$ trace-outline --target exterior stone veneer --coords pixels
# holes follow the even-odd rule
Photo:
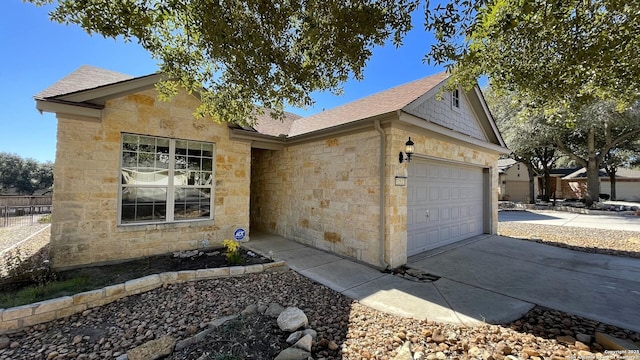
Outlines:
[[[379,240],[379,158],[380,134],[373,129],[289,146],[282,150],[253,150],[251,196],[252,228],[269,232],[380,267]],[[391,268],[406,264],[407,257],[407,187],[395,186],[394,179],[397,175],[406,175],[408,163],[398,163],[398,155],[410,135],[415,144],[415,158],[424,155],[446,161],[460,162],[488,169],[491,183],[490,205],[491,227],[487,232],[495,234],[497,230],[498,173],[495,168],[499,153],[407,125],[398,125],[394,122],[384,126],[386,140],[385,161],[385,261]]]
[[[380,135],[371,125],[371,130],[328,138],[297,145],[291,145],[282,150],[253,150],[252,199],[252,228],[278,234],[284,237],[324,250],[340,254],[361,261],[377,265],[379,246],[376,242],[378,238],[379,200],[379,150]]]
[[[249,226],[249,194],[251,157],[250,142],[229,140],[229,130],[226,124],[218,124],[209,119],[194,120],[193,112],[200,102],[197,98],[182,92],[169,102],[158,101],[156,90],[148,90],[107,101],[101,119],[81,118],[58,113],[57,153],[54,174],[55,178],[51,236],[52,266],[57,269],[118,261],[214,245],[231,236],[236,228]],[[215,143],[214,220],[146,225],[117,226],[121,136],[122,132]]]
[[[5,309],[0,309],[0,335],[19,331],[30,326],[66,317],[96,307],[108,304],[122,298],[152,290],[161,286],[192,281],[237,276],[251,273],[280,271],[287,268],[284,261],[252,265],[161,273],[131,280],[121,284],[113,285],[100,289],[26,305]]]

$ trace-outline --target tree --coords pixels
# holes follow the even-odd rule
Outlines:
[[[52,162],[40,163],[33,159],[25,159],[15,154],[0,152],[0,193],[13,189],[20,194],[31,195],[36,191],[42,189],[49,189],[53,184],[53,166]]]
[[[136,41],[155,58],[160,61],[160,70],[167,78],[157,86],[162,99],[174,95],[181,86],[191,92],[199,92],[203,103],[196,112],[196,116],[210,116],[215,120],[246,125],[252,123],[260,106],[271,109],[274,117],[283,117],[285,104],[302,107],[312,104],[310,93],[316,90],[340,91],[340,86],[351,76],[361,80],[364,66],[372,54],[372,48],[391,38],[396,46],[400,44],[403,36],[411,27],[411,15],[419,0],[279,0],[273,1],[251,0],[38,0],[24,0],[37,5],[56,4],[49,17],[59,23],[80,25],[89,34],[96,33],[108,38],[122,38],[126,41]]]
[[[637,154],[640,153],[640,141],[626,141],[615,148],[609,150],[605,155],[603,159],[603,166],[602,166],[609,177],[610,181],[610,186],[611,192],[610,196],[611,200],[617,200],[616,187],[616,176],[618,168],[623,167],[631,167],[634,161],[637,157]]]
[[[622,113],[617,111],[615,103],[610,101],[596,101],[584,106],[576,116],[576,120],[572,128],[567,127],[563,129],[558,126],[555,138],[555,142],[559,150],[566,154],[578,164],[586,168],[587,174],[587,193],[585,199],[585,204],[590,207],[599,197],[599,170],[605,159],[606,154],[630,141],[635,141],[640,133],[640,103],[637,103]]]
[[[542,195],[543,200],[548,201],[551,195],[550,171],[559,157],[553,138],[554,129],[544,121],[544,118],[539,115],[532,117],[525,117],[528,113],[524,111],[524,103],[518,95],[514,93],[500,95],[490,88],[484,92],[486,100],[491,110],[492,114],[508,148],[512,151],[509,156],[515,160],[524,164],[527,168],[529,179],[529,199],[532,204],[536,202],[537,196],[534,183],[536,176],[542,176],[543,180]]]
[[[612,0],[568,0],[564,1],[546,0],[523,1],[519,0],[449,0],[445,5],[427,6],[425,28],[435,33],[437,42],[430,49],[426,59],[449,66],[453,73],[451,87],[461,84],[471,88],[480,75],[489,76],[492,88],[497,91],[513,91],[531,100],[531,106],[544,111],[546,117],[571,123],[573,115],[596,99],[614,100],[618,112],[626,109],[640,97],[640,60],[637,55],[640,44],[640,2]]]

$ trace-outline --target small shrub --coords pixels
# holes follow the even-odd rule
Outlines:
[[[48,214],[44,215],[38,219],[38,223],[42,224],[46,224],[51,223],[51,214]]]
[[[231,265],[240,265],[242,262],[242,257],[239,251],[240,246],[239,242],[230,239],[226,239],[222,243],[226,250],[226,254],[227,262]]]

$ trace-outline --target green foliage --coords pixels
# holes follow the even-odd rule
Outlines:
[[[63,281],[52,281],[44,284],[40,284],[22,289],[15,293],[4,293],[0,294],[0,308],[6,308],[28,304],[53,298],[77,293],[93,289],[90,277],[77,277]]]
[[[240,265],[242,262],[242,257],[239,251],[240,247],[239,242],[230,239],[226,239],[222,243],[226,250],[226,257],[229,265]]]
[[[357,79],[363,78],[363,69],[375,45],[383,45],[390,37],[398,47],[403,36],[411,27],[411,14],[418,4],[418,0],[357,0],[353,1],[327,0],[285,0],[267,2],[260,0],[184,0],[180,1],[152,0],[133,1],[129,0],[25,0],[36,5],[53,4],[54,8],[50,14],[51,20],[64,24],[77,24],[90,34],[96,33],[109,38],[122,38],[126,41],[136,41],[155,58],[159,60],[161,71],[168,79],[157,87],[164,98],[174,95],[179,85],[190,91],[201,93],[202,104],[196,111],[197,116],[210,116],[215,120],[247,125],[256,117],[256,104],[274,110],[274,116],[283,117],[285,104],[302,107],[312,104],[310,93],[317,90],[341,91],[340,85],[352,76]]]
[[[437,42],[430,50],[427,59],[449,66],[453,71],[451,86],[461,84],[470,87],[481,74],[488,76],[494,89],[504,91],[514,91],[529,100],[528,106],[544,111],[545,118],[571,122],[576,111],[596,99],[614,100],[617,111],[625,110],[640,97],[640,64],[637,60],[637,52],[640,47],[640,3],[614,0],[574,0],[562,1],[540,0],[531,1],[511,0],[449,0],[445,5],[440,4],[433,8],[428,5],[426,12],[426,29],[435,32]]]
[[[4,152],[0,152],[0,194],[6,192],[10,189],[15,189],[19,194],[32,195],[36,190],[52,188],[53,183],[53,166],[52,162],[40,163],[33,159],[26,159],[14,154]]]
[[[46,224],[51,223],[51,214],[48,214],[44,215],[38,219],[38,223],[42,224]]]

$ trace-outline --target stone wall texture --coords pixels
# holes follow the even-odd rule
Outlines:
[[[252,230],[264,230],[318,248],[377,265],[379,250],[378,240],[379,198],[379,151],[380,135],[372,126],[371,130],[289,146],[282,150],[253,150],[251,221]]]
[[[224,124],[218,124],[208,119],[194,120],[193,112],[200,100],[182,92],[169,102],[160,102],[154,89],[107,101],[101,120],[78,119],[58,113],[57,151],[56,156],[51,239],[52,263],[55,268],[70,268],[92,263],[105,263],[214,245],[233,236],[234,229],[249,226],[249,195],[251,156],[250,143],[230,140],[228,127]],[[214,200],[214,220],[166,224],[117,226],[121,137],[123,132],[181,139],[212,142],[216,144]]]
[[[283,150],[253,150],[251,228],[277,234],[317,248],[334,252],[376,266],[386,266],[380,262],[379,230],[379,157],[380,135],[376,130],[372,130],[287,147]],[[492,222],[491,234],[496,232],[498,187],[498,174],[496,169],[497,153],[431,133],[423,129],[392,126],[386,125],[385,130],[386,146],[385,155],[385,263],[394,268],[407,262],[407,186],[395,186],[395,176],[406,176],[408,163],[398,163],[398,156],[409,136],[415,142],[416,156],[427,155],[434,158],[472,164],[489,170],[491,181],[491,203],[485,211],[490,211]]]

